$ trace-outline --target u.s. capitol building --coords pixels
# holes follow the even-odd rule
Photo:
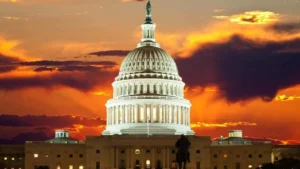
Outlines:
[[[190,115],[191,103],[184,96],[184,83],[179,75],[175,61],[167,52],[162,49],[155,39],[155,25],[152,20],[150,3],[148,1],[146,18],[142,27],[142,39],[137,48],[128,54],[121,65],[119,74],[113,83],[113,98],[106,103],[107,113],[107,125],[101,136],[86,137],[84,142],[71,139],[67,130],[57,130],[53,139],[39,142],[28,142],[23,146],[0,146],[0,169],[35,169],[41,166],[46,166],[52,169],[177,169],[175,143],[181,134],[187,135],[191,143],[190,151],[191,157],[191,163],[186,164],[188,169],[247,169],[256,168],[261,164],[283,158],[279,155],[282,150],[268,142],[253,142],[242,137],[242,131],[238,130],[229,131],[228,137],[219,141],[213,141],[207,136],[195,136],[190,126]]]

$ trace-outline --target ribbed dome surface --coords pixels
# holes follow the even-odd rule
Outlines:
[[[175,62],[171,56],[166,52],[162,49],[157,47],[151,46],[144,46],[135,49],[126,56],[121,65],[119,75],[122,75],[136,73],[140,73],[144,72],[147,73],[163,73],[175,75],[178,75],[177,67]]]

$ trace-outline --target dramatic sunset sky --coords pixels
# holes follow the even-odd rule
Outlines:
[[[260,139],[269,139],[281,144],[300,144],[300,9],[300,0],[151,0],[153,21],[157,24],[156,37],[162,48],[169,52],[176,61],[180,74],[186,84],[185,97],[192,101],[191,121],[193,129],[199,135],[208,135],[214,138],[227,135],[229,129],[243,129],[244,136]],[[53,136],[55,129],[70,129],[73,137],[83,139],[88,135],[100,135],[105,126],[106,113],[105,102],[113,96],[111,84],[117,74],[121,62],[128,52],[134,49],[141,38],[141,27],[146,13],[145,9],[146,1],[139,0],[0,0],[0,143],[21,143],[25,140],[44,140]]]

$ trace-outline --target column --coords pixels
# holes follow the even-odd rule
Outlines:
[[[111,121],[111,125],[114,125],[114,117],[115,107],[113,105],[112,110],[112,115],[111,113],[112,116]]]
[[[116,106],[115,117],[115,124],[118,124],[118,116],[119,106]]]
[[[147,119],[147,106],[145,103],[143,106],[143,123],[145,123]]]
[[[172,115],[173,117],[172,105],[169,105],[169,123],[172,123]]]
[[[190,108],[188,108],[188,126],[190,126]]]
[[[137,84],[136,94],[140,94],[140,85],[142,84],[138,83]]]
[[[119,119],[120,117],[119,122],[121,124],[123,124],[124,120],[123,122],[123,115],[124,117],[123,113],[124,115],[123,106],[122,104],[120,107],[120,112]]]
[[[136,105],[134,106],[135,110],[134,112],[135,120],[134,118],[135,123],[138,123],[138,105]]]
[[[188,112],[188,108],[186,108],[186,125],[188,125],[188,118],[189,120]]]
[[[177,106],[173,106],[173,123],[177,124],[178,119],[177,115],[178,116],[177,110]]]
[[[162,105],[159,105],[159,123],[162,123],[163,116],[162,112],[163,114],[162,109]]]
[[[181,124],[180,119],[181,121],[181,117],[180,114],[181,116],[180,106],[177,106],[177,123],[180,124]]]

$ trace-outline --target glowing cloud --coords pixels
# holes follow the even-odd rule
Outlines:
[[[249,11],[251,12],[246,12],[242,14],[240,14],[234,15],[229,18],[231,18],[230,21],[233,22],[240,24],[267,24],[276,21],[280,20],[279,19],[279,14],[273,13],[275,12],[265,11]]]
[[[105,92],[92,92],[93,95],[102,96],[109,96],[111,95]]]
[[[276,95],[275,101],[284,101],[282,102],[289,101],[294,101],[296,99],[300,99],[300,96],[292,96],[282,95],[278,95],[277,97]]]
[[[198,122],[195,124],[191,124],[191,127],[194,128],[209,127],[223,127],[221,128],[228,127],[243,126],[257,126],[257,124],[256,123],[244,122],[236,122],[220,123],[208,123]]]

